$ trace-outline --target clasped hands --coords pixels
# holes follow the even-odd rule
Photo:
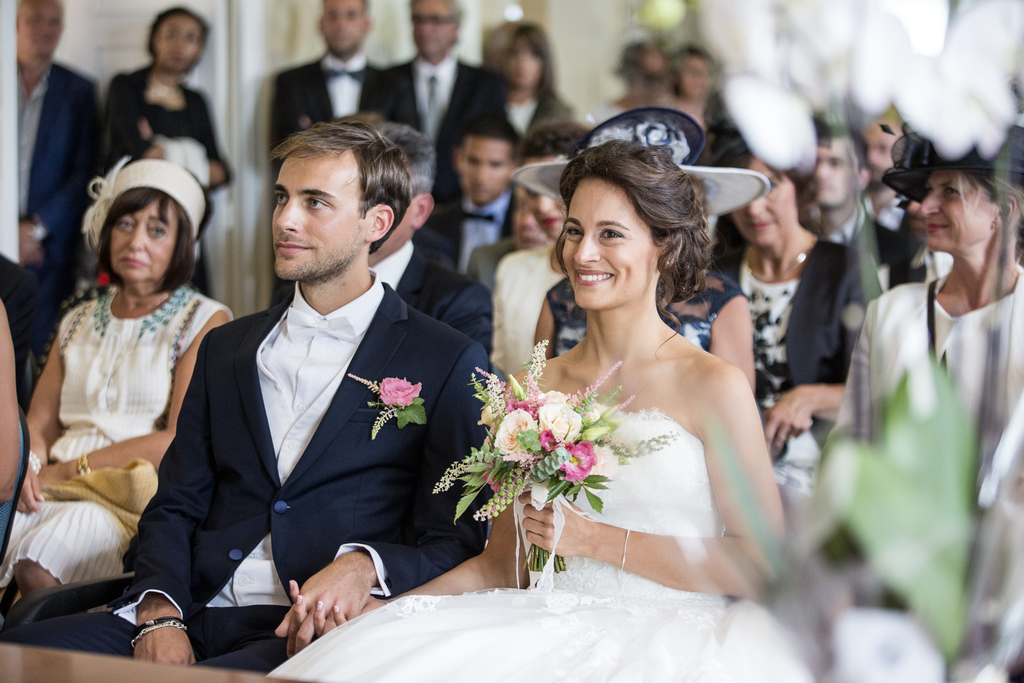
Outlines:
[[[44,499],[42,488],[47,485],[69,480],[77,476],[77,462],[73,460],[68,462],[44,465],[37,474],[29,467],[27,471],[17,506],[17,510],[24,513],[31,513],[38,512]]]
[[[385,603],[371,597],[371,590],[378,582],[372,558],[364,551],[354,551],[342,555],[325,568],[308,579],[300,588],[295,580],[289,581],[289,592],[293,605],[274,633],[280,637],[287,637],[287,655],[291,657],[309,645],[315,637],[320,637],[364,612],[377,608]]]

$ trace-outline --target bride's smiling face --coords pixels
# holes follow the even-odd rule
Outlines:
[[[582,181],[573,195],[565,224],[565,241],[562,254],[577,304],[587,310],[610,309],[638,299],[655,301],[659,276],[657,265],[659,251],[646,224],[637,215],[629,198],[620,188],[604,180],[594,178]]]

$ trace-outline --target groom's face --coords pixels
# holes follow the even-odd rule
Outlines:
[[[310,285],[321,284],[343,276],[354,267],[368,267],[369,238],[375,235],[372,217],[361,215],[358,168],[354,155],[348,151],[341,157],[288,158],[283,163],[275,189],[275,207],[273,228],[275,255],[275,270],[278,277]]]

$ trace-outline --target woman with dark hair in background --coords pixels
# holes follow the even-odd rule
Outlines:
[[[201,59],[207,42],[209,28],[205,20],[193,11],[183,7],[174,7],[159,13],[151,26],[147,46],[153,62],[135,73],[115,75],[110,85],[104,117],[102,157],[104,173],[126,155],[133,160],[145,158],[171,161],[189,170],[203,186],[213,190],[229,182],[229,171],[220,151],[207,104],[202,94],[184,86],[184,80]],[[195,285],[203,292],[209,291],[205,260],[201,253],[194,277]]]
[[[112,286],[100,296],[74,306],[61,320],[54,346],[34,392],[27,418],[31,440],[30,470],[23,486],[6,561],[0,568],[0,587],[15,577],[22,593],[73,581],[96,578],[120,572],[122,558],[142,510],[155,490],[156,469],[174,436],[178,412],[191,376],[199,344],[209,330],[230,320],[227,308],[185,286],[195,265],[195,240],[207,214],[204,190],[189,172],[165,160],[140,160],[93,182],[90,190],[97,199],[84,220],[88,240],[96,247],[101,271],[109,275]]]
[[[715,268],[739,283],[749,300],[754,333],[755,393],[762,415],[766,443],[774,459],[777,483],[801,494],[810,493],[822,446],[841,405],[850,357],[860,328],[846,326],[849,305],[862,305],[860,276],[852,250],[820,238],[801,224],[800,207],[814,192],[812,176],[774,169],[752,154],[741,137],[722,133],[716,139],[715,166],[748,168],[766,175],[772,183],[767,195],[728,215],[745,244],[722,255]]]
[[[702,127],[707,128],[708,110],[714,84],[714,65],[710,54],[702,48],[688,44],[679,51],[675,74],[675,93],[676,97],[675,108],[688,114],[700,123]]]
[[[527,23],[519,26],[512,33],[510,43],[503,60],[503,74],[506,82],[507,98],[506,110],[509,120],[521,135],[538,123],[549,120],[572,119],[573,110],[559,98],[555,91],[553,59],[549,40],[542,28],[536,24]]]

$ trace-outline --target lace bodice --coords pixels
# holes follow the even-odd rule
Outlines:
[[[616,433],[616,438],[626,443],[637,443],[665,435],[672,435],[672,440],[662,447],[652,449],[620,466],[612,473],[609,488],[601,493],[604,514],[595,512],[582,495],[575,504],[597,521],[640,532],[674,536],[683,540],[684,550],[696,559],[704,549],[697,543],[688,548],[684,540],[720,537],[724,530],[711,487],[704,457],[704,444],[661,411],[647,410],[628,414]],[[606,563],[588,558],[567,557],[567,571],[555,575],[555,589],[595,596],[680,599],[719,602],[721,598],[704,594],[686,593],[668,588]]]

